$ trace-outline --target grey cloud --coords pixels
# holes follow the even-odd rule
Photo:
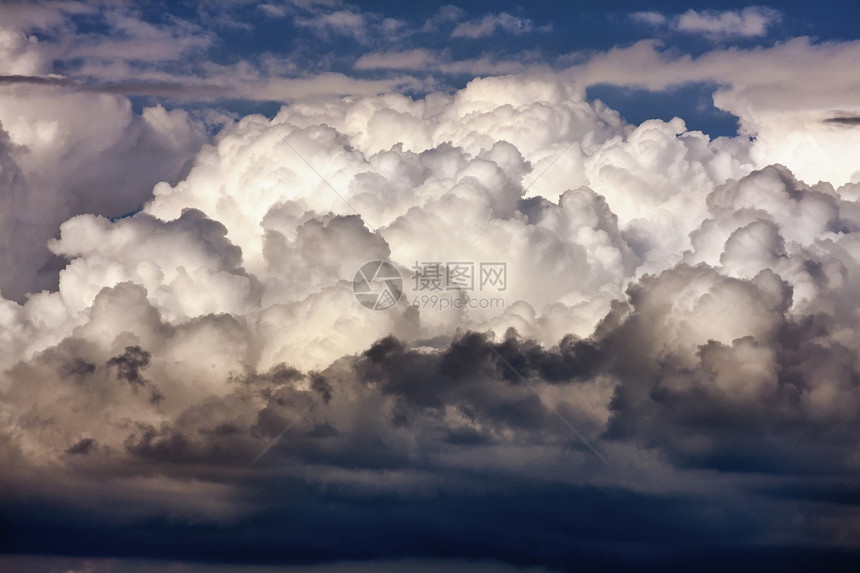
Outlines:
[[[107,362],[108,366],[115,366],[118,372],[118,376],[126,380],[134,387],[142,386],[148,383],[141,374],[141,370],[149,365],[151,354],[143,350],[138,346],[128,346],[122,355],[116,356],[112,358]]]
[[[98,444],[93,438],[83,438],[77,442],[66,450],[66,454],[79,455],[86,455],[96,448]]]
[[[823,121],[828,124],[833,124],[851,127],[860,125],[860,116],[840,115],[824,119]]]
[[[127,81],[119,83],[90,83],[63,77],[43,76],[0,75],[0,85],[13,86],[54,87],[63,88],[77,92],[103,93],[128,96],[137,95],[159,96],[180,98],[184,97],[199,98],[213,98],[226,96],[227,92],[224,87],[197,83],[185,84],[169,82],[141,82]]]
[[[71,148],[57,156],[51,146],[16,149],[13,166],[4,169],[5,177],[15,177],[2,182],[5,207],[0,215],[6,236],[0,244],[0,258],[6,268],[15,268],[17,272],[0,275],[0,289],[7,299],[22,300],[25,293],[55,287],[61,262],[49,252],[46,243],[55,236],[60,223],[71,216],[86,212],[115,216],[127,213],[139,207],[150,195],[154,184],[163,178],[175,179],[187,168],[186,163],[202,142],[202,126],[196,124],[182,112],[168,112],[162,108],[153,108],[142,116],[133,114],[111,95],[100,106],[80,94],[12,94],[7,107],[22,117],[38,116],[70,129]],[[127,130],[119,131],[112,125],[112,121],[127,122]],[[88,124],[86,128],[72,129],[80,120]]]

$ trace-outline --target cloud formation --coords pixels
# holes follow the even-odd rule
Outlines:
[[[199,152],[188,175],[176,185],[160,183],[142,213],[116,221],[83,214],[64,222],[50,250],[68,259],[56,291],[33,296],[24,305],[4,301],[4,456],[18,469],[4,476],[4,490],[20,497],[55,490],[48,503],[61,504],[69,487],[86,487],[88,470],[97,466],[108,487],[78,498],[87,505],[121,498],[132,521],[163,512],[229,524],[261,510],[240,500],[244,489],[272,492],[306,482],[317,500],[323,484],[353,484],[343,511],[379,487],[411,497],[429,486],[462,495],[462,471],[485,471],[503,497],[514,480],[552,477],[571,505],[592,488],[625,488],[626,476],[637,475],[636,501],[702,487],[709,504],[726,498],[736,514],[727,521],[685,521],[691,545],[715,534],[731,540],[730,530],[750,518],[744,508],[752,481],[720,486],[695,471],[763,474],[754,500],[779,517],[791,507],[780,487],[800,487],[813,459],[846,488],[857,465],[844,448],[858,434],[853,414],[860,405],[853,348],[860,342],[850,309],[860,262],[850,254],[860,225],[854,187],[807,186],[780,165],[755,171],[743,141],[712,141],[675,120],[628,126],[610,110],[582,101],[569,84],[513,77],[476,80],[460,92],[416,101],[396,95],[287,105],[272,121],[252,115],[227,128]],[[414,261],[468,259],[506,262],[514,273],[502,309],[419,310],[408,305],[415,292],[385,313],[363,310],[349,291],[352,274],[365,260],[390,259],[409,279]],[[746,524],[745,537],[860,544],[849,506],[834,504],[826,523],[806,520],[780,526],[762,519]],[[52,478],[24,479],[47,464],[57,467]],[[511,558],[530,561],[538,556],[517,545]],[[636,518],[636,527],[655,527],[650,510]],[[682,506],[656,505],[652,511],[689,511]],[[273,480],[289,466],[289,482]]]
[[[824,45],[798,38],[766,48],[713,50],[695,58],[660,51],[652,41],[595,53],[561,69],[526,67],[515,74],[473,79],[460,89],[431,90],[417,98],[400,92],[417,68],[465,63],[429,48],[386,49],[367,31],[387,20],[343,5],[297,4],[262,8],[265,18],[300,18],[327,42],[339,34],[369,48],[353,65],[363,71],[399,70],[403,77],[362,78],[323,70],[303,78],[267,77],[251,66],[232,85],[295,97],[270,116],[249,112],[226,120],[213,136],[205,115],[47,83],[7,82],[0,96],[0,465],[0,552],[83,556],[265,564],[375,559],[395,569],[406,559],[439,559],[438,567],[545,567],[551,570],[720,567],[752,561],[839,571],[858,558],[858,468],[860,233],[860,168],[848,150],[856,147],[854,78],[837,75],[856,56],[857,42]],[[676,118],[629,124],[617,111],[585,97],[585,87],[599,82],[650,87],[723,80],[714,102],[741,117],[742,133],[714,139]],[[356,271],[369,261],[387,261],[403,276],[403,296],[384,312],[363,307],[352,292]],[[54,79],[40,44],[12,33],[4,43],[6,75]],[[191,54],[203,45],[178,40],[197,33],[180,22],[152,30],[118,8],[108,18],[130,38],[160,38]],[[478,284],[452,283],[431,291],[425,272],[431,264],[478,268]],[[429,26],[472,25],[470,38],[505,30],[446,7]],[[16,12],[20,29],[38,25],[64,33],[61,8]],[[152,74],[175,59],[123,44],[125,62]],[[504,282],[482,282],[481,265],[505,265]],[[797,84],[800,69],[831,84]],[[110,57],[96,50],[81,57],[100,66]],[[441,306],[452,300],[494,300],[494,304]],[[49,569],[58,562],[27,557],[27,566]]]
[[[681,33],[701,36],[717,41],[735,38],[753,38],[765,36],[772,27],[780,22],[782,15],[778,10],[761,6],[751,6],[740,10],[731,10],[723,11],[690,9],[679,15],[669,16],[653,11],[634,12],[631,16],[633,21],[658,28],[665,28]]]
[[[518,35],[530,32],[535,29],[530,19],[523,19],[504,12],[496,14],[488,14],[478,19],[458,23],[451,33],[451,38],[464,38],[475,39],[491,35],[499,31],[514,35]]]
[[[748,7],[738,11],[727,11],[723,12],[690,10],[680,15],[677,24],[677,31],[695,34],[702,34],[710,37],[721,38],[736,36],[745,37],[753,37],[765,35],[770,27],[779,22],[781,14],[776,10],[765,7]]]

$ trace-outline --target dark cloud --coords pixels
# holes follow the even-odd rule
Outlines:
[[[46,76],[0,75],[0,86],[41,88],[48,87],[56,87],[76,92],[91,93],[101,93],[128,96],[155,96],[175,98],[207,99],[222,97],[227,93],[224,88],[202,84],[194,85],[185,85],[173,82],[145,82],[125,81],[121,83],[89,83],[62,77]]]
[[[150,403],[157,405],[165,398],[158,388],[149,381],[143,377],[141,371],[149,365],[151,357],[150,353],[142,349],[138,346],[127,346],[123,354],[113,357],[107,362],[107,366],[116,368],[118,377],[128,382],[136,393],[139,388],[146,387],[149,391],[150,396],[149,399]]]
[[[74,543],[86,532],[115,548],[114,555],[264,563],[410,557],[488,559],[567,570],[696,569],[755,566],[755,570],[781,570],[815,562],[820,570],[838,570],[857,557],[855,466],[846,452],[855,450],[860,429],[853,408],[828,410],[812,399],[823,385],[838,383],[842,402],[856,405],[860,388],[854,354],[844,342],[844,329],[852,320],[824,305],[812,313],[792,313],[799,289],[772,269],[735,277],[707,264],[682,264],[634,282],[587,339],[569,335],[550,348],[509,329],[504,338],[466,330],[452,337],[413,342],[387,335],[362,352],[309,372],[281,362],[261,373],[249,369],[231,374],[226,388],[192,400],[158,422],[145,420],[151,413],[108,423],[124,437],[119,449],[79,434],[61,449],[71,461],[61,480],[30,484],[6,476],[9,492],[27,492],[41,501],[23,506],[6,494],[4,551],[91,554],[97,547]],[[99,361],[85,343],[72,339],[18,367],[14,397],[21,403],[38,371],[70,376],[66,387],[116,388],[116,377],[133,387],[170,387],[171,371],[157,360],[192,327],[173,328],[157,322],[161,339],[146,346],[127,344],[114,356]],[[728,232],[723,264],[732,264],[735,248],[787,260],[794,255],[777,214],[760,208],[734,222],[741,231]],[[720,211],[722,200],[741,201],[744,184],[776,180],[792,205],[817,200],[832,220],[854,216],[824,192],[810,190],[775,168],[720,190],[710,201],[716,215],[734,221],[736,211]],[[806,250],[793,268],[818,287],[822,299],[836,295],[832,265]],[[62,492],[67,487],[90,483],[76,502],[86,507],[112,499],[125,500],[121,527],[105,516],[85,519]],[[127,478],[175,481],[183,499],[179,507],[165,506],[158,490],[122,485]],[[45,403],[21,415],[24,427],[50,433],[53,426]],[[242,327],[236,319],[216,316],[198,319],[193,328],[216,327],[219,335]],[[605,467],[559,420],[556,413],[595,444],[613,462]],[[606,412],[580,401],[607,383],[611,397]],[[85,479],[94,469],[113,486],[102,492]],[[131,303],[131,286],[103,293]],[[222,228],[202,231],[210,243],[224,240]],[[843,539],[844,550],[822,549]],[[849,287],[860,275],[845,271]],[[113,386],[102,383],[107,371],[113,374]],[[225,269],[239,260],[228,255]]]
[[[65,451],[68,454],[79,454],[84,455],[89,453],[94,450],[97,446],[97,442],[91,438],[83,438]]]
[[[860,116],[848,115],[841,115],[828,118],[822,121],[828,124],[833,124],[851,127],[856,126],[860,126]]]
[[[141,349],[139,346],[127,346],[123,354],[113,357],[107,362],[108,366],[116,367],[117,371],[119,377],[129,382],[134,389],[149,384],[143,377],[140,371],[149,365],[151,357],[150,353]]]
[[[78,357],[68,365],[66,371],[69,375],[84,376],[91,374],[96,371],[96,365],[85,360],[85,359]]]

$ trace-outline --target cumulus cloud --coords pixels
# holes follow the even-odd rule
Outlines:
[[[66,220],[50,250],[70,261],[60,273],[59,290],[31,297],[24,305],[4,301],[4,457],[26,461],[4,477],[4,490],[25,497],[47,486],[23,477],[48,463],[58,468],[50,503],[60,503],[68,488],[84,487],[94,466],[110,485],[79,500],[86,505],[122,499],[129,520],[170,512],[182,518],[229,524],[260,512],[314,511],[289,505],[266,510],[243,499],[242,491],[291,491],[302,482],[313,488],[348,485],[352,493],[336,500],[345,510],[380,488],[419,500],[428,487],[463,496],[462,472],[479,470],[495,475],[489,486],[509,496],[511,480],[552,479],[564,489],[564,504],[595,488],[627,487],[623,474],[635,471],[642,500],[692,486],[732,505],[737,513],[726,521],[684,520],[692,544],[746,523],[745,535],[765,539],[773,525],[764,519],[748,523],[746,486],[719,486],[694,472],[754,472],[772,475],[760,488],[801,482],[812,457],[845,485],[858,462],[842,454],[856,434],[855,348],[860,341],[850,306],[860,263],[851,253],[860,225],[860,207],[826,183],[810,187],[779,166],[753,171],[744,142],[712,141],[677,120],[629,126],[608,109],[584,101],[571,83],[510,77],[475,80],[463,91],[415,100],[395,95],[296,103],[269,120],[252,115],[228,127],[200,151],[184,180],[158,184],[143,212],[116,221],[85,214]],[[408,289],[396,307],[384,312],[363,309],[349,292],[353,273],[364,261],[390,259],[410,283],[415,260],[506,261],[512,274],[503,308],[440,310],[410,306],[420,293]],[[827,523],[787,522],[778,535],[793,540],[860,542],[848,508],[836,505]],[[773,493],[753,499],[777,516],[790,509],[784,494]],[[436,535],[431,511],[416,506],[419,527]],[[654,527],[653,518],[642,513],[635,526]],[[524,546],[516,548],[517,559],[535,558]],[[393,531],[385,516],[378,531]]]
[[[0,256],[5,267],[18,269],[15,273],[4,273],[0,279],[0,293],[9,298],[19,300],[27,293],[55,287],[57,264],[45,247],[63,220],[81,212],[92,212],[115,217],[137,209],[151,193],[151,186],[163,178],[177,179],[203,141],[203,126],[182,110],[168,111],[159,106],[145,109],[141,114],[135,114],[126,98],[108,95],[90,95],[45,91],[38,95],[26,90],[7,92],[0,97],[0,121],[5,132],[8,186],[0,202],[4,204],[0,217],[6,238],[0,246]]]
[[[852,77],[831,85],[829,93],[790,82],[802,65],[826,78],[856,55],[856,44],[820,45],[800,39],[757,50],[716,50],[694,59],[663,54],[650,42],[599,53],[559,74],[544,71],[475,79],[462,88],[412,97],[387,90],[390,80],[362,80],[327,72],[289,87],[295,97],[271,117],[246,113],[206,140],[204,127],[186,111],[150,105],[138,113],[122,95],[15,86],[0,94],[0,261],[0,445],[3,552],[79,555],[81,530],[101,538],[117,555],[231,562],[251,552],[258,563],[428,556],[428,539],[439,559],[491,559],[570,570],[587,562],[626,570],[644,560],[677,570],[712,556],[717,564],[751,557],[837,566],[856,558],[860,540],[856,511],[860,346],[856,298],[860,288],[860,185],[855,158],[834,150],[855,145],[855,130],[830,118],[853,118]],[[598,81],[652,86],[728,77],[715,102],[740,115],[745,132],[715,140],[677,118],[629,124],[615,110],[585,97],[585,86]],[[356,271],[369,261],[387,261],[402,279],[402,296],[385,310],[366,309],[354,295]],[[434,51],[372,51],[355,65],[370,71],[433,64]],[[17,35],[5,44],[11,73],[47,74],[37,48]],[[450,283],[451,268],[471,265],[478,281]],[[436,264],[449,282],[431,290],[425,266]],[[325,24],[326,33],[355,36],[347,18]],[[483,282],[482,265],[505,270],[504,281]],[[781,88],[785,97],[767,107],[766,100]],[[461,17],[451,8],[437,17]]]
[[[653,41],[643,41],[626,48],[615,48],[569,68],[566,74],[584,84],[607,83],[644,87],[657,90],[687,82],[713,82],[726,84],[715,92],[713,97],[715,106],[740,117],[741,133],[757,139],[749,151],[757,167],[778,163],[788,166],[802,179],[809,182],[829,181],[838,186],[860,178],[855,162],[843,159],[839,150],[857,146],[858,133],[825,120],[833,116],[856,113],[857,103],[854,94],[858,86],[855,78],[843,72],[860,51],[860,43],[854,41],[835,44],[814,44],[807,38],[795,38],[767,48],[714,50],[697,57],[666,55]],[[806,81],[798,83],[798,77],[804,77]]]

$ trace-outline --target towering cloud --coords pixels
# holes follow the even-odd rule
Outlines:
[[[747,94],[739,76],[715,101],[739,113],[749,134],[713,139],[676,118],[631,125],[607,105],[585,99],[585,86],[606,76],[616,52],[564,71],[474,79],[460,90],[301,99],[283,105],[272,119],[254,113],[229,122],[208,140],[203,122],[182,109],[133,105],[123,96],[15,85],[0,95],[0,457],[1,550],[14,553],[105,554],[98,546],[81,547],[82,535],[99,535],[120,555],[196,560],[265,562],[417,557],[484,559],[571,569],[584,563],[624,569],[646,561],[669,566],[761,556],[832,565],[856,558],[860,543],[857,501],[860,330],[855,301],[860,290],[860,169],[852,155],[832,152],[857,140],[850,122],[781,123],[780,117],[818,117],[827,104],[808,105],[806,89],[792,93],[798,109],[766,109],[760,93]],[[672,77],[705,77],[731,60],[762,63],[762,53],[718,51],[692,62],[657,60],[651,46],[625,48]],[[373,311],[354,297],[356,272],[370,261],[387,261],[403,293]],[[369,43],[365,30],[387,20],[341,7],[318,22],[302,11],[300,26]],[[760,10],[727,15],[687,12],[678,25],[713,32],[736,16],[751,26],[743,35],[756,37],[775,13]],[[35,44],[11,33],[0,45],[11,57],[8,74],[47,74]],[[459,35],[476,39],[495,30],[527,32],[532,24],[504,13],[458,24]],[[293,12],[268,4],[258,11],[278,20]],[[769,49],[772,56],[804,47],[790,43]],[[812,166],[806,147],[828,158]],[[464,16],[449,8],[445,23]]]

